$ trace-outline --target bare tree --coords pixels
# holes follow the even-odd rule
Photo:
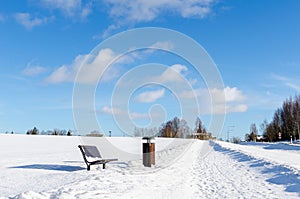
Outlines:
[[[162,126],[159,131],[159,135],[163,137],[170,137],[183,138],[190,134],[190,128],[189,128],[187,123],[184,119],[180,119],[177,117],[173,118],[175,119],[165,122],[167,123],[162,124]]]
[[[254,123],[253,122],[250,126],[250,140],[256,142],[257,134],[258,131],[257,130],[256,124]]]

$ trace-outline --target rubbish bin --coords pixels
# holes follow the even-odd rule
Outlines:
[[[155,142],[154,137],[144,137],[142,138],[143,152],[143,165],[147,167],[151,167],[151,165],[155,165]]]

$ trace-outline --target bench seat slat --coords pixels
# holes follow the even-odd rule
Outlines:
[[[92,165],[101,164],[103,165],[103,169],[105,169],[105,164],[112,161],[116,161],[119,160],[115,158],[111,159],[102,159],[102,157],[99,151],[96,146],[82,145],[78,145],[79,148],[83,156],[84,160],[87,165],[87,170],[90,170],[90,166]],[[88,158],[95,158],[95,160],[91,161],[88,160]]]

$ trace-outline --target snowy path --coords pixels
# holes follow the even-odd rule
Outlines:
[[[300,190],[295,187],[289,192],[285,192],[286,187],[278,184],[280,183],[272,183],[272,177],[279,173],[288,171],[288,169],[279,167],[266,162],[257,160],[241,153],[224,149],[217,145],[213,145],[214,150],[204,158],[199,157],[194,167],[194,183],[198,188],[195,193],[194,196],[198,198],[300,198]],[[299,189],[300,183],[299,175],[294,177],[293,181]],[[209,148],[208,143],[203,143]]]
[[[25,139],[39,139],[39,145],[43,145],[43,150],[39,150],[33,158],[28,155],[35,150],[30,150],[21,158],[17,149],[9,153],[11,157],[7,163],[2,159],[1,173],[0,188],[0,196],[12,197],[20,199],[69,198],[194,198],[261,198],[265,199],[282,198],[300,198],[300,172],[296,167],[289,168],[286,164],[282,165],[264,158],[273,151],[260,150],[260,157],[246,155],[245,146],[236,145],[225,143],[214,144],[213,142],[201,141],[183,140],[164,151],[157,152],[157,159],[155,168],[144,168],[141,164],[141,160],[123,161],[109,164],[105,170],[93,166],[90,172],[84,171],[85,166],[79,153],[74,149],[78,143],[77,138],[53,138],[59,148],[52,152],[47,150],[46,144],[49,138],[36,137],[32,138]],[[33,165],[37,162],[47,161],[45,165],[26,167],[10,167],[17,164]],[[157,140],[157,145],[166,145],[166,140]],[[292,150],[294,157],[300,157],[300,152]],[[26,140],[27,145],[35,146],[32,141]],[[61,147],[56,139],[62,139]],[[130,149],[140,151],[139,147]],[[124,139],[115,140],[116,144]],[[62,154],[69,153],[67,157]],[[8,139],[6,145],[9,146]],[[225,148],[220,145],[225,144]],[[243,148],[244,152],[239,149]]]

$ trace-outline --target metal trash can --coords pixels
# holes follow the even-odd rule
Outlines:
[[[142,138],[143,152],[143,165],[147,167],[151,167],[151,165],[155,165],[155,142],[154,137],[144,137]]]

